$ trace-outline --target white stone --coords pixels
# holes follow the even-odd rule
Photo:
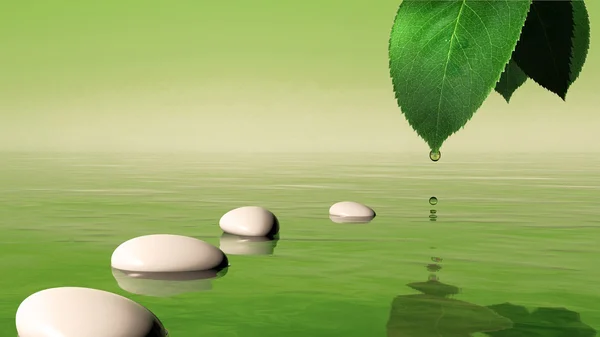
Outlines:
[[[272,255],[277,244],[278,240],[270,237],[248,237],[224,233],[220,239],[220,249],[227,254],[234,255]]]
[[[246,206],[231,210],[222,216],[219,222],[220,228],[226,233],[242,236],[247,236],[260,237],[277,234],[279,227],[278,221],[275,215],[271,212],[263,207],[251,206]]]
[[[154,234],[133,238],[123,243],[116,248],[111,257],[111,266],[116,269],[135,272],[157,272],[162,273],[203,271],[227,266],[227,259],[224,253],[216,247],[199,239],[184,236],[167,234]]]
[[[348,201],[343,201],[334,204],[330,208],[328,213],[332,216],[342,217],[363,218],[371,218],[375,217],[375,212],[370,208],[362,204],[356,202]]]
[[[21,303],[16,312],[16,324],[18,335],[22,337],[121,337],[163,337],[167,334],[159,319],[147,309],[135,302],[119,295],[104,291],[89,288],[71,287],[61,287],[48,289],[32,294]]]
[[[197,275],[197,273],[169,273],[174,277],[166,277],[158,278],[147,275],[135,273],[129,273],[112,268],[112,274],[120,288],[130,293],[140,295],[156,297],[169,297],[183,294],[207,291],[212,289],[212,278],[207,278]]]

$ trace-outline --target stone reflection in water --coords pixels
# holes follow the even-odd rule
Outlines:
[[[225,233],[220,238],[220,248],[225,254],[232,255],[271,255],[273,254],[279,240],[279,235],[260,237],[251,237],[241,236]]]
[[[579,314],[564,308],[540,307],[530,312],[527,308],[509,303],[488,306],[488,308],[500,315],[510,319],[513,323],[513,327],[507,330],[485,333],[491,337],[592,337],[596,336],[596,330],[582,322]]]
[[[228,268],[220,270],[212,270],[195,272],[163,273],[151,273],[129,272],[112,268],[112,274],[120,288],[130,293],[140,295],[156,297],[169,297],[187,293],[191,293],[212,290],[212,281],[226,275]]]
[[[332,222],[336,223],[345,224],[343,223],[350,224],[365,224],[370,222],[374,219],[374,215],[373,217],[356,217],[342,216],[330,215],[329,217]]]
[[[473,333],[503,330],[512,327],[511,320],[497,314],[491,309],[474,304],[450,298],[451,296],[459,293],[459,289],[455,286],[444,284],[435,278],[431,278],[427,281],[408,284],[413,289],[418,290],[422,294],[406,295],[400,295],[393,300],[390,314],[387,325],[387,337],[470,337]]]

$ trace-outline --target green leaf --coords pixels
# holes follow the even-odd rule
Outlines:
[[[513,55],[516,62],[523,71],[532,79],[543,87],[565,100],[568,89],[573,82],[572,73],[579,74],[585,58],[581,53],[587,54],[586,36],[589,40],[589,24],[581,22],[582,18],[578,16],[579,24],[574,19],[574,6],[578,7],[580,13],[582,7],[585,12],[585,5],[580,1],[576,1],[576,5],[571,1],[559,1],[533,0],[530,11],[522,31],[522,35]],[[579,31],[578,48],[573,48],[575,26],[580,26],[584,32]],[[571,70],[571,61],[572,57],[576,61],[578,69]],[[583,20],[588,19],[585,14]]]
[[[571,62],[570,77],[571,85],[577,79],[582,69],[586,59],[590,43],[590,23],[588,13],[583,0],[576,0],[572,2],[574,27],[572,43],[573,48],[571,56]]]
[[[399,7],[391,33],[389,46],[390,72],[397,102],[410,125],[428,144],[432,151],[438,151],[447,138],[464,126],[482,104],[495,86],[516,45],[532,0],[451,0],[447,1],[405,0]]]
[[[510,102],[510,99],[515,91],[522,85],[525,83],[528,77],[519,67],[513,59],[511,59],[506,66],[502,74],[498,83],[496,84],[495,91],[501,94],[505,99],[507,103]]]

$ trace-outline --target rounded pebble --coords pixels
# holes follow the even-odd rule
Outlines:
[[[348,201],[343,201],[334,204],[330,208],[328,213],[332,216],[342,217],[365,218],[372,218],[376,215],[374,211],[370,208],[362,204],[356,202]]]
[[[167,234],[155,234],[133,238],[123,243],[116,248],[111,257],[111,266],[116,269],[134,272],[155,272],[162,273],[202,271],[225,268],[228,264],[227,256],[217,247],[198,239],[184,236]]]
[[[274,235],[279,232],[279,224],[278,220],[274,214],[265,208],[256,206],[245,206],[231,210],[222,216],[219,221],[219,225],[223,232],[235,235],[244,236],[260,237]]]
[[[164,337],[168,335],[159,319],[149,310],[137,303],[119,295],[96,289],[76,287],[61,287],[48,289],[32,294],[21,303],[16,312],[16,325],[19,336],[24,337],[118,337],[126,336],[131,337]]]

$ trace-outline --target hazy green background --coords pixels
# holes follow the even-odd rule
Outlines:
[[[0,150],[171,151],[427,151],[426,145],[409,127],[395,104],[387,69],[387,39],[399,0],[309,0],[298,2],[276,0],[184,1],[72,1],[38,0],[34,1],[3,1],[0,5]],[[600,99],[595,85],[600,74],[600,48],[595,45],[596,24],[600,23],[600,3],[587,0],[592,24],[592,47],[583,73],[568,95],[566,103],[532,83],[527,83],[508,106],[494,93],[465,128],[446,142],[443,151],[600,151],[600,143],[594,141],[600,122],[597,110]]]

